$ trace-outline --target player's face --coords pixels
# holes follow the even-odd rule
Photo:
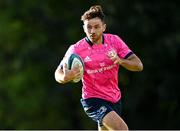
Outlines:
[[[85,20],[84,23],[84,27],[83,25],[84,31],[89,39],[90,39],[92,43],[96,43],[98,44],[102,43],[102,35],[106,28],[106,24],[103,22],[102,21],[100,18],[97,17],[89,20]]]

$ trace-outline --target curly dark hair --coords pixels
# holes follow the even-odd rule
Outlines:
[[[95,6],[91,6],[89,10],[88,10],[81,16],[81,20],[83,21],[91,19],[96,17],[100,18],[104,23],[105,15],[106,14],[104,14],[101,6],[99,5],[93,5]]]

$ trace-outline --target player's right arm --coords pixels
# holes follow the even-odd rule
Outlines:
[[[70,70],[67,68],[67,64],[65,63],[64,62],[63,66],[58,66],[56,70],[55,71],[55,75],[54,73],[55,77],[55,80],[59,83],[65,84],[65,83],[69,82],[80,75],[80,71],[78,67],[76,67]]]
[[[67,59],[70,55],[70,54],[74,53],[74,47],[72,44],[68,49],[63,59],[60,63],[56,70],[55,71],[55,75],[54,73],[55,77],[55,80],[59,83],[65,84],[65,83],[69,82],[80,75],[80,71],[78,67],[74,67],[73,69],[69,70],[67,67]]]

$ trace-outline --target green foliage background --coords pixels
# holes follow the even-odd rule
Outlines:
[[[0,0],[0,129],[97,129],[96,124],[85,115],[79,101],[81,97],[81,83],[60,85],[54,80],[54,72],[68,47],[80,39],[85,36],[82,29],[82,24],[80,20],[81,15],[91,6],[95,4],[101,4],[107,16],[107,23],[108,27],[107,32],[119,35],[128,45],[141,59],[144,65],[144,71],[139,73],[135,72],[130,72],[124,69],[120,70],[119,80],[119,84],[123,94],[123,117],[127,123],[130,129],[180,129],[179,123],[180,119],[180,94],[180,72],[179,68],[180,46],[180,4],[178,0],[153,0],[149,1],[143,0],[95,0],[91,1],[79,0],[68,0],[64,1],[56,0]]]

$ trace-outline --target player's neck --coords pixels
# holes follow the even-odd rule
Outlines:
[[[86,42],[91,46],[95,45],[99,45],[104,44],[104,35],[102,35],[101,38],[96,41],[92,42],[94,41],[92,41],[87,37],[85,37]]]
[[[99,45],[103,43],[103,41],[102,36],[96,41],[92,43],[98,45]]]

